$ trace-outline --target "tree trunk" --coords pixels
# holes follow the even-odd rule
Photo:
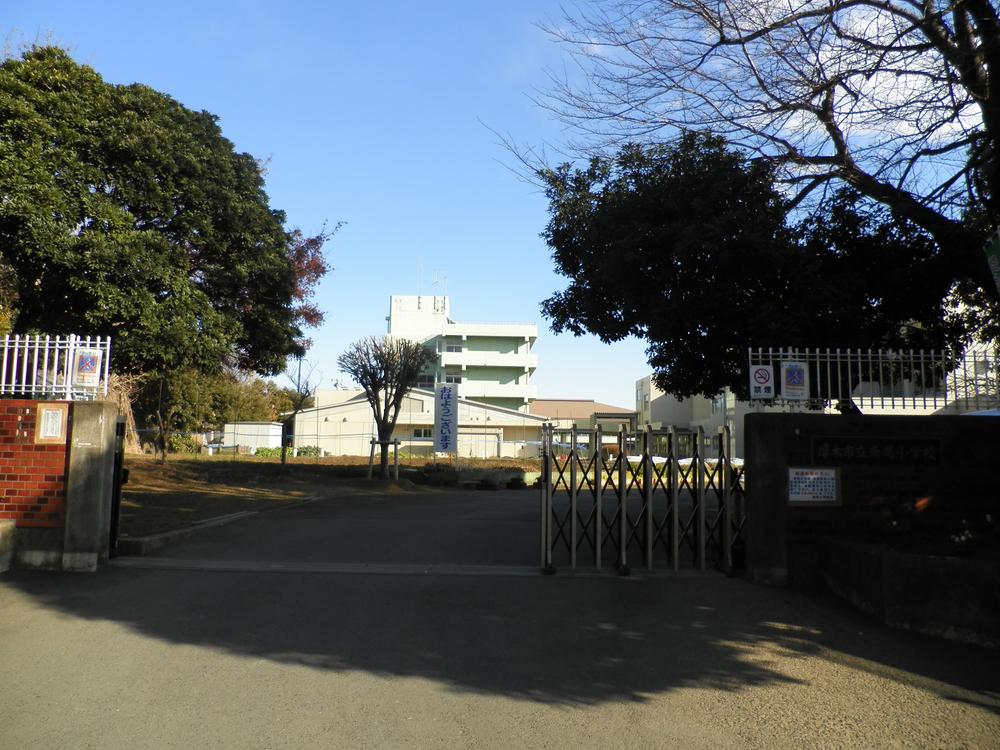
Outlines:
[[[157,415],[159,424],[158,436],[158,440],[160,451],[160,457],[159,462],[162,464],[166,462],[166,457],[170,436],[170,431],[167,423],[161,416]]]
[[[385,479],[390,479],[389,468],[389,441],[395,425],[392,423],[384,423],[378,426],[378,436],[380,452],[380,478]]]
[[[282,427],[281,440],[281,465],[286,465],[287,457],[287,451],[289,439],[289,420],[286,420]],[[291,420],[295,419],[297,413],[292,416]],[[293,420],[291,424],[295,424]]]
[[[389,470],[389,446],[387,442],[382,442],[380,445],[380,476],[384,479],[390,479]]]

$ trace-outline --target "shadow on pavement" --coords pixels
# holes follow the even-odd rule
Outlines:
[[[526,578],[262,573],[109,569],[91,577],[20,572],[4,574],[5,599],[30,608],[33,602],[73,617],[113,621],[146,637],[325,670],[359,670],[380,675],[430,678],[459,691],[508,696],[555,705],[591,705],[609,701],[643,701],[650,695],[686,686],[737,691],[753,685],[809,683],[808,672],[788,666],[808,657],[837,662],[927,690],[943,697],[1000,713],[1000,653],[888,631],[848,610],[792,592],[763,588],[719,576],[641,579],[548,577]]]

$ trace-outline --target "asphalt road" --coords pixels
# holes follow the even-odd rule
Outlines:
[[[398,495],[367,503],[346,498],[263,514],[212,530],[151,558],[124,560],[92,576],[9,572],[0,577],[0,748],[589,748],[999,747],[1000,739],[1000,653],[887,630],[846,608],[790,591],[762,588],[713,574],[618,578],[535,574],[535,493],[473,493],[466,497]]]
[[[480,565],[539,567],[539,493],[531,490],[516,491],[426,492],[388,494],[380,496],[336,496],[281,510],[258,514],[234,524],[207,529],[188,540],[156,554],[175,559],[214,559],[268,561]]]

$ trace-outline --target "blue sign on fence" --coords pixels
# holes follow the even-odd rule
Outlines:
[[[809,398],[809,386],[807,365],[803,362],[784,362],[781,364],[782,388],[781,396],[786,400],[805,400]]]

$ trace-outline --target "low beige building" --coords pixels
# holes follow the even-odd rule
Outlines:
[[[585,430],[595,429],[599,424],[605,432],[617,432],[623,423],[628,425],[630,432],[635,430],[637,416],[636,412],[623,408],[584,399],[536,399],[529,406],[529,413],[543,417],[560,431],[571,429],[575,425],[578,429]]]
[[[529,405],[529,410],[532,414],[545,417],[547,422],[555,427],[553,438],[557,444],[567,445],[571,443],[573,427],[582,432],[588,432],[600,426],[603,432],[602,444],[606,446],[614,445],[622,425],[626,426],[630,435],[635,433],[637,422],[637,415],[634,411],[590,400],[578,399],[537,399]],[[589,437],[585,435],[577,435],[578,444],[589,444]]]
[[[361,388],[317,391],[314,407],[301,412],[296,416],[294,428],[294,447],[316,446],[326,455],[367,456],[376,430],[371,408]],[[458,453],[460,457],[485,458],[507,457],[511,458],[534,457],[538,455],[544,418],[511,409],[459,398]],[[433,454],[434,395],[432,390],[414,389],[405,396],[392,438],[400,440],[400,449],[404,455],[429,455]]]

